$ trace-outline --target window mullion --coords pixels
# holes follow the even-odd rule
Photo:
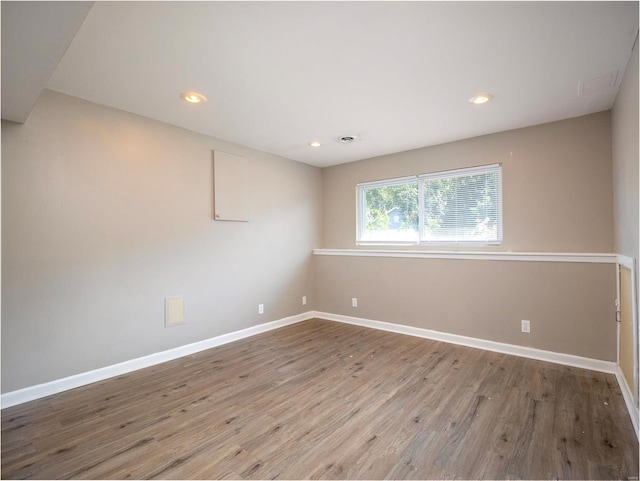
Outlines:
[[[418,203],[419,201],[418,210],[418,224],[419,231],[418,242],[422,242],[424,238],[424,225],[425,221],[424,202],[425,202],[424,197],[424,180],[420,179],[418,182]]]

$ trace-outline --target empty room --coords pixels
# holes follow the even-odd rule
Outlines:
[[[12,479],[638,479],[639,376],[638,317],[639,194],[638,2],[215,2],[2,2],[1,288],[1,476]]]

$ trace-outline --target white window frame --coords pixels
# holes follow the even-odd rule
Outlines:
[[[503,213],[502,190],[502,164],[490,164],[481,166],[443,171],[412,176],[361,183],[357,185],[357,212],[356,243],[364,245],[415,245],[434,246],[457,245],[502,245],[503,239]],[[497,240],[427,240],[423,239],[424,231],[424,185],[425,181],[447,178],[465,177],[485,173],[497,173]],[[418,235],[415,241],[371,240],[362,239],[365,232],[365,215],[366,210],[365,201],[366,197],[365,192],[370,189],[400,185],[416,181],[418,188],[419,216]]]

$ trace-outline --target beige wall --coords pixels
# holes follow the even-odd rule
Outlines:
[[[315,308],[311,249],[320,245],[321,170],[309,166],[45,90],[25,125],[2,122],[2,392],[10,391],[116,363],[292,315]],[[215,148],[250,158],[251,222],[245,223],[212,221],[212,152]],[[164,328],[164,296],[185,295],[187,324]],[[265,315],[257,315],[258,303],[265,303]],[[302,295],[308,295],[309,305],[301,306]]]
[[[615,296],[615,267],[609,264],[561,263],[361,257],[316,256],[318,300],[322,310],[331,313],[389,322],[494,341],[611,361],[615,361],[616,345],[616,330],[613,303]],[[531,320],[531,334],[521,333],[520,323],[522,319]],[[351,308],[351,297],[358,297],[358,308]]]
[[[324,211],[324,248],[354,248],[356,235],[356,183],[500,162],[503,166],[504,242],[502,246],[482,249],[504,251],[588,252],[613,252],[611,137],[610,112],[603,112],[587,116],[521,129],[345,164],[323,169]],[[468,246],[458,250],[472,250]]]
[[[612,111],[612,146],[614,197],[614,228],[615,252],[638,259],[639,253],[639,150],[639,112],[638,43],[636,42],[619,89]]]
[[[25,125],[2,123],[2,392],[6,392],[135,358],[312,309],[397,323],[607,360],[615,360],[615,327],[611,327],[615,286],[613,265],[330,257],[311,257],[312,247],[355,248],[355,185],[359,182],[502,161],[504,190],[504,245],[490,250],[569,252],[611,252],[613,248],[613,207],[610,120],[608,112],[322,169],[316,168],[52,92],[45,92]],[[212,153],[215,148],[250,158],[251,222],[245,223],[212,221]],[[185,295],[187,325],[164,328],[164,296]],[[521,318],[532,320],[532,333],[527,336],[519,332]],[[266,315],[257,315],[257,303],[265,303]],[[359,297],[359,308],[350,308],[350,297]],[[300,296],[307,295],[310,304],[302,308]]]
[[[366,318],[611,361],[616,359],[615,290],[615,267],[611,264],[589,264],[319,256],[315,259],[319,308],[327,312]],[[473,250],[552,252],[613,252],[613,208],[610,113],[602,113],[415,150],[323,169],[324,248],[380,248],[355,246],[356,184],[367,181],[499,162],[503,163],[504,245],[497,247],[478,247]],[[527,335],[520,332],[521,319],[531,320],[532,333]],[[351,308],[351,297],[358,297],[358,308]],[[468,247],[451,249],[472,250]]]

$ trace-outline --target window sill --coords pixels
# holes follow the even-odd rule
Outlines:
[[[437,241],[379,241],[359,240],[355,242],[357,246],[406,246],[429,247],[441,247],[444,251],[448,251],[447,247],[451,248],[458,247],[463,247],[467,246],[472,247],[498,247],[502,246],[502,241],[461,241],[457,242]]]
[[[564,253],[542,252],[503,252],[437,251],[427,251],[379,249],[313,249],[313,255],[330,256],[371,257],[441,259],[453,259],[509,261],[542,262],[602,263],[614,264],[618,261],[614,253]]]

